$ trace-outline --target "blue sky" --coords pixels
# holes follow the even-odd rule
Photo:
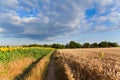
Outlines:
[[[0,45],[16,45],[31,44],[35,43],[42,44],[63,43],[66,43],[72,40],[82,43],[87,42],[93,43],[94,42],[108,41],[120,43],[120,36],[119,38],[120,30],[120,1],[118,0],[0,0]]]

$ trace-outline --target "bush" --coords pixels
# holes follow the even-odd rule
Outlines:
[[[91,48],[98,48],[99,47],[98,43],[92,43],[91,46]]]
[[[66,48],[81,48],[81,44],[74,41],[70,41],[69,44],[66,44]]]
[[[82,48],[90,48],[91,44],[90,46],[90,43],[84,43],[82,46]]]
[[[58,48],[56,49],[61,48],[59,49],[64,48],[65,48],[65,46],[61,44],[54,44],[53,43],[52,48]]]

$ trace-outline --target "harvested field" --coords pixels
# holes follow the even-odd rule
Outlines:
[[[57,67],[54,72],[55,74],[55,80],[120,80],[120,48],[93,48],[95,49],[90,48],[88,49],[62,49],[55,52],[52,57],[52,62],[53,66]],[[48,71],[48,74],[52,72],[50,71]],[[50,80],[50,78],[46,79],[49,80]],[[50,77],[49,74],[48,76]]]

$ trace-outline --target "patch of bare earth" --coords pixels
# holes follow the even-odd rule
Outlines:
[[[45,76],[45,80],[56,80],[55,77],[55,67],[54,62],[51,58],[49,65],[48,66],[47,72],[47,76]]]
[[[51,58],[51,60],[48,67],[47,73],[44,80],[69,80],[67,77],[67,76],[65,72],[66,72],[64,65],[64,61],[62,59],[59,55],[61,53],[57,52],[54,52]]]

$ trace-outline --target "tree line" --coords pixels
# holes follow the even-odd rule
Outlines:
[[[29,47],[50,47],[59,49],[66,48],[99,48],[112,47],[117,47],[120,45],[116,44],[118,43],[112,42],[103,41],[99,43],[90,43],[92,44],[88,43],[81,44],[79,43],[74,41],[70,41],[70,42],[66,44],[62,44],[56,43],[50,45],[46,44],[42,45],[35,44],[27,45],[22,45],[26,47],[26,46]]]

